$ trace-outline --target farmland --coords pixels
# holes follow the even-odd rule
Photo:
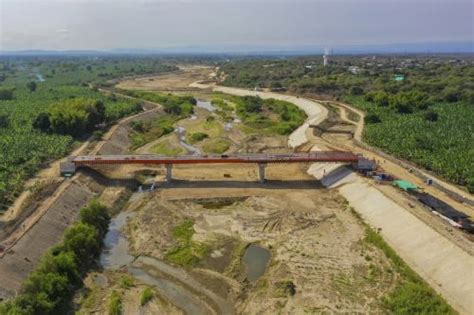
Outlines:
[[[56,58],[14,59],[0,59],[0,138],[0,211],[8,207],[22,188],[24,181],[41,167],[44,163],[63,156],[67,154],[75,144],[86,139],[95,130],[89,130],[83,134],[73,136],[67,133],[47,132],[33,127],[33,123],[40,113],[48,112],[55,103],[56,107],[67,106],[72,99],[87,100],[91,102],[100,102],[105,106],[104,121],[108,124],[122,117],[135,112],[140,109],[136,102],[112,96],[106,97],[95,89],[89,87],[88,83],[98,84],[115,76],[176,70],[174,66],[164,66],[159,61],[148,59],[123,60],[118,58],[102,59],[73,58],[61,59]]]
[[[474,151],[468,144],[474,142],[474,109],[472,104],[463,103],[445,104],[438,104],[431,106],[429,111],[421,111],[405,115],[398,114],[388,107],[381,107],[360,98],[352,97],[348,99],[350,103],[364,110],[370,115],[381,121],[367,123],[364,132],[364,139],[369,143],[399,157],[412,161],[428,169],[440,174],[451,181],[467,186],[470,191],[474,191]],[[434,113],[435,121],[431,120],[427,113]]]

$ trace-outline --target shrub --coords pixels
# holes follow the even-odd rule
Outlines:
[[[366,124],[371,124],[380,123],[381,121],[381,120],[378,115],[373,113],[370,113],[365,116],[364,120]]]
[[[365,94],[364,93],[364,92],[363,88],[362,88],[358,86],[355,86],[351,87],[349,92],[351,96],[352,95],[357,96]]]
[[[121,315],[122,311],[122,303],[121,298],[118,292],[117,291],[113,291],[111,294],[108,307],[108,314],[111,315]]]
[[[152,289],[147,287],[142,292],[140,298],[140,302],[141,306],[143,306],[147,304],[152,298],[153,300],[154,294],[154,293]]]
[[[13,93],[14,89],[10,88],[0,88],[0,100],[12,100],[13,98]]]
[[[8,115],[4,114],[0,114],[0,128],[4,128],[8,127],[10,123],[10,119]]]
[[[32,124],[33,128],[46,132],[50,130],[51,124],[48,113],[43,112],[41,113],[39,113],[37,117],[34,119]]]
[[[438,114],[436,112],[429,110],[431,111],[426,112],[424,115],[425,120],[429,121],[434,122],[438,120]]]
[[[36,91],[37,85],[35,81],[31,81],[27,83],[26,87],[28,88],[30,92],[32,92]]]
[[[192,144],[203,140],[209,137],[208,134],[200,132],[197,132],[190,135],[189,140]]]

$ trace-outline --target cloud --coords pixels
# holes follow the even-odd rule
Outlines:
[[[61,34],[66,34],[70,32],[69,29],[63,28],[59,29],[58,29],[54,32]]]

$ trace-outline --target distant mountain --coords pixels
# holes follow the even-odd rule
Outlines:
[[[249,55],[298,55],[323,54],[325,50],[329,48],[332,54],[389,54],[422,53],[435,54],[458,53],[474,53],[474,42],[434,42],[430,43],[403,43],[371,45],[348,45],[322,46],[312,45],[293,47],[281,47],[273,46],[259,47],[242,45],[208,46],[191,46],[173,47],[150,49],[143,49],[125,48],[106,50],[66,50],[62,51],[50,50],[32,50],[10,51],[0,51],[0,56],[86,56],[109,55],[179,55],[202,54],[226,54]]]

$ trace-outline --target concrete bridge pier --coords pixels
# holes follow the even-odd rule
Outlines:
[[[260,183],[264,183],[265,181],[265,173],[266,163],[258,163],[258,169],[259,181]]]
[[[166,182],[169,183],[172,181],[172,169],[173,165],[171,164],[166,164]]]

